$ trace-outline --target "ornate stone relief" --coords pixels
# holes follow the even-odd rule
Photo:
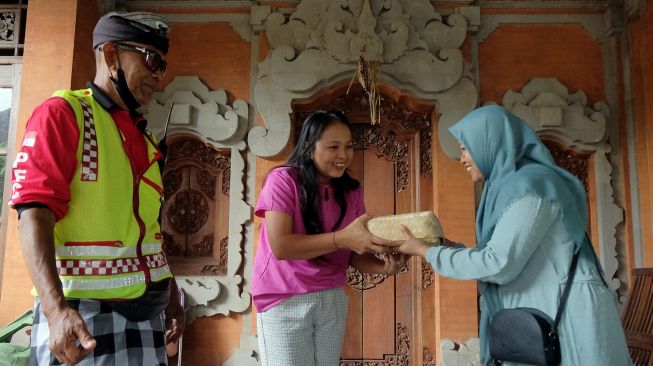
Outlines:
[[[608,117],[608,108],[605,102],[597,102],[591,108],[587,104],[587,99],[582,90],[572,94],[556,78],[534,78],[519,92],[508,91],[504,96],[503,103],[505,107],[530,124],[543,139],[554,141],[581,155],[565,157],[572,172],[581,173],[580,178],[587,177],[587,169],[582,161],[582,155],[592,155],[595,172],[595,199],[599,225],[598,231],[599,255],[609,287],[617,293],[620,302],[624,301],[625,289],[620,289],[621,283],[617,276],[619,265],[616,248],[617,244],[616,234],[617,226],[623,222],[623,210],[615,204],[613,188],[611,184],[612,166],[608,158],[611,148],[606,141],[606,121]]]
[[[228,159],[222,154],[210,154],[200,148],[184,146],[171,150],[168,158],[171,163],[182,156],[185,158],[194,156],[201,164],[216,170],[231,172],[223,175],[223,179],[220,185],[222,192],[228,194],[229,218],[228,238],[220,243],[227,258],[219,258],[220,263],[226,260],[226,273],[221,273],[216,267],[206,266],[201,270],[203,275],[178,276],[178,285],[186,292],[186,306],[188,322],[198,317],[219,314],[229,315],[230,312],[243,312],[250,307],[250,294],[242,291],[242,275],[244,232],[243,225],[252,218],[251,207],[245,203],[245,163],[242,152],[247,148],[244,139],[249,123],[249,108],[245,101],[237,100],[231,105],[227,105],[227,93],[223,90],[211,91],[196,76],[191,77],[178,77],[169,84],[163,92],[155,93],[151,101],[144,110],[150,129],[161,139],[168,119],[167,137],[170,142],[180,137],[196,139],[206,144],[203,148],[228,151]],[[217,178],[201,170],[197,175],[200,189],[208,196],[216,196],[215,185],[209,183]],[[181,179],[171,174],[165,195],[178,191]],[[212,238],[195,244],[193,249],[200,252],[213,245]],[[179,222],[185,230],[192,230],[195,224],[191,222]],[[192,206],[201,211],[203,206],[200,198],[187,197],[198,202]]]
[[[604,41],[606,37],[606,32],[603,15],[599,13],[595,14],[569,14],[564,17],[557,14],[492,14],[484,15],[482,24],[474,38],[479,43],[485,41],[499,26],[509,24],[578,24],[596,41],[600,43]]]
[[[566,141],[591,144],[603,142],[606,132],[606,121],[608,113],[608,105],[604,102],[597,102],[591,107],[587,106],[587,98],[584,92],[580,91],[570,94],[565,86],[554,78],[534,78],[522,88],[520,92],[508,91],[503,98],[503,105],[524,120],[529,122],[538,133],[546,134],[549,130],[561,137]]]
[[[396,348],[396,353],[391,355],[384,355],[383,359],[341,359],[339,366],[406,366],[410,365],[410,338],[408,330],[406,326],[400,323],[397,323],[396,330],[396,338],[395,342]]]
[[[265,31],[271,48],[265,60],[260,63],[254,93],[256,104],[266,123],[266,127],[256,126],[249,132],[248,141],[253,153],[258,156],[271,157],[282,151],[289,141],[291,104],[294,100],[308,98],[319,90],[348,82],[354,73],[359,56],[364,53],[367,58],[381,61],[381,82],[425,101],[436,103],[440,114],[438,135],[443,148],[449,156],[455,157],[457,153],[456,141],[446,132],[448,127],[475,107],[477,103],[477,90],[471,79],[470,67],[464,61],[460,48],[466,36],[468,19],[462,14],[474,13],[461,11],[445,18],[435,11],[429,0],[399,0],[387,1],[349,0],[337,1],[303,0],[289,17],[279,12],[272,12],[265,21]]]
[[[640,16],[642,12],[646,7],[647,0],[625,0],[624,4],[625,2],[626,13],[629,18],[636,18]]]

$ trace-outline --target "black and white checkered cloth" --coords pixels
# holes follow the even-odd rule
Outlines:
[[[97,345],[93,352],[80,362],[77,366],[159,366],[168,364],[165,346],[165,330],[164,315],[147,321],[133,322],[115,312],[108,306],[99,301],[87,299],[75,300],[68,299],[68,304],[79,312],[96,341]],[[49,330],[47,320],[41,309],[38,297],[34,307],[34,318],[31,336],[31,353],[29,366],[62,365],[49,350]]]

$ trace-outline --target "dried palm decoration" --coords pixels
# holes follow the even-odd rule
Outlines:
[[[381,98],[378,89],[378,84],[380,72],[380,62],[376,61],[367,61],[363,56],[364,50],[358,60],[357,70],[353,76],[346,93],[347,95],[357,75],[360,83],[367,95],[370,113],[371,124],[380,123],[380,104]]]

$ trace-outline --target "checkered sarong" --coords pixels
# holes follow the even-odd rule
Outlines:
[[[67,299],[68,305],[77,310],[85,321],[88,329],[96,340],[96,347],[93,352],[81,361],[77,366],[143,366],[168,365],[165,345],[165,327],[163,315],[150,320],[139,322],[132,322],[114,311],[108,306],[100,301],[88,299]],[[40,300],[36,298],[34,308],[34,317],[31,338],[31,353],[29,366],[61,365],[49,350],[49,330],[47,320],[41,309]]]

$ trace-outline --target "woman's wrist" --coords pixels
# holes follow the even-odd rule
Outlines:
[[[333,231],[331,237],[332,244],[336,251],[340,249],[337,243],[336,238],[336,232],[338,231]]]

